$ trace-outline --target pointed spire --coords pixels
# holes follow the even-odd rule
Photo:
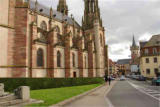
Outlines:
[[[35,5],[35,11],[37,11],[38,7],[38,0],[36,0]]]
[[[133,34],[132,46],[132,47],[136,46],[134,35]]]
[[[30,10],[30,0],[28,0],[28,7]]]
[[[66,3],[66,0],[59,0],[59,3],[57,7],[57,11],[58,11],[64,14],[64,15],[68,15],[68,7]]]
[[[53,10],[51,6],[50,11],[50,18],[53,18]]]

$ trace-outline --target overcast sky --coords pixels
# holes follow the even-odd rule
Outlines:
[[[149,40],[152,35],[156,34],[160,34],[160,0],[99,0],[99,5],[101,12],[101,16],[103,20],[103,24],[105,28],[106,32],[106,42],[109,46],[109,57],[113,60],[115,61],[119,59],[125,58],[129,58],[130,56],[130,47],[132,43],[132,38],[134,34],[137,43],[137,45],[139,40],[143,41],[145,40]],[[69,7],[69,14],[73,14],[73,15],[77,21],[81,24],[82,16],[83,16],[84,6],[83,0],[67,0],[67,3]],[[58,0],[38,0],[45,5],[49,6],[52,6],[55,10],[58,2]]]

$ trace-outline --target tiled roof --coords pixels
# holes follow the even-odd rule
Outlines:
[[[75,21],[71,18],[65,15],[64,15],[61,13],[55,10],[53,10],[53,15],[55,19],[61,21],[66,20],[68,24],[72,25],[75,24],[75,28],[76,27],[80,28],[80,25]],[[50,8],[38,3],[37,9],[39,13],[44,14],[42,15],[50,16]],[[35,8],[35,1],[31,1],[30,4],[30,9],[34,10]]]
[[[117,61],[117,64],[130,64],[131,59],[121,59]]]

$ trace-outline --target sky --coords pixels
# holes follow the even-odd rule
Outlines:
[[[105,28],[106,40],[106,44],[110,45],[109,46],[109,58],[115,61],[119,59],[128,58],[130,58],[130,47],[132,43],[133,34],[135,38],[137,45],[139,45],[139,41],[145,41],[150,39],[152,35],[159,34],[160,34],[160,8],[159,3],[160,5],[160,0],[99,0],[99,5],[101,13],[101,16],[103,20],[103,25]],[[83,0],[66,0],[69,8],[69,15],[73,14],[73,17],[74,15],[76,21],[81,25],[81,22],[84,11],[84,4]],[[47,6],[51,7],[52,6],[55,10],[58,3],[58,0],[37,0],[41,3],[42,3]]]

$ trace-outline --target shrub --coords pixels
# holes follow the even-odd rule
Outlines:
[[[43,89],[54,88],[64,87],[75,86],[85,85],[94,84],[100,84],[104,83],[104,79],[102,78],[4,78],[2,79],[1,77],[0,82],[0,83],[4,83],[5,87],[5,91],[7,91],[11,92],[15,89],[20,86],[30,86],[31,90]]]

